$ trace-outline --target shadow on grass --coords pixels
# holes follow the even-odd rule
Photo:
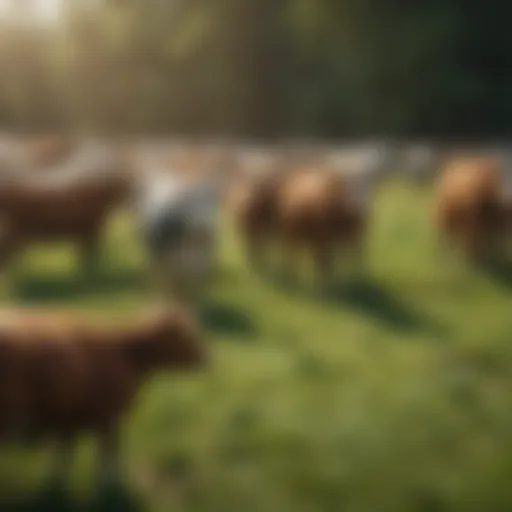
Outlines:
[[[512,262],[502,260],[480,265],[477,269],[479,272],[493,280],[495,283],[499,284],[508,288],[512,288]]]
[[[101,488],[89,498],[82,500],[78,499],[65,489],[53,486],[47,486],[39,491],[18,497],[0,498],[0,510],[8,512],[111,512],[145,512],[149,509],[144,506],[140,497],[124,486],[115,486]]]
[[[63,489],[50,488],[46,488],[37,492],[26,494],[20,496],[0,497],[0,510],[16,512],[33,512],[37,511],[46,512],[79,510],[80,508],[74,503],[69,495]]]
[[[141,497],[126,487],[124,486],[112,486],[100,489],[85,506],[84,510],[88,512],[112,512],[116,511],[123,512],[149,512],[149,508],[143,504]]]
[[[48,303],[59,302],[68,299],[72,299],[93,294],[113,294],[145,287],[146,282],[144,273],[130,270],[108,273],[100,271],[92,275],[78,274],[70,278],[63,278],[50,275],[46,276],[25,276],[17,278],[14,284],[13,297],[25,303],[40,302]]]
[[[202,324],[205,328],[217,334],[241,337],[247,339],[254,338],[257,333],[255,325],[247,313],[232,304],[226,304],[215,301],[210,301],[201,308],[200,315]]]
[[[399,298],[381,285],[371,281],[364,279],[347,283],[328,293],[326,299],[372,317],[378,321],[395,330],[405,332],[416,332],[421,331],[444,337],[446,333],[444,328],[434,321],[417,311],[407,304],[405,300]]]

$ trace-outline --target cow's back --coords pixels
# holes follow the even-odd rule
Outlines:
[[[105,329],[84,326],[77,322],[68,322],[64,319],[33,315],[25,318],[22,325],[16,324],[16,319],[11,320],[11,325],[0,325],[0,354],[4,356],[4,367],[8,361],[11,367],[8,380],[4,376],[0,381],[0,400],[10,408],[4,408],[5,413],[0,423],[6,429],[18,428],[26,437],[37,438],[50,434],[73,434],[79,431],[100,427],[117,415],[125,408],[133,395],[135,379],[129,366],[122,356],[122,351],[114,344],[110,343]]]
[[[103,221],[107,213],[120,202],[123,196],[122,184],[109,183],[100,179],[96,181],[79,180],[74,184],[63,186],[46,186],[39,184],[22,184],[4,187],[0,192],[0,216],[13,227],[28,236],[50,238],[76,235],[88,230],[96,229]]]

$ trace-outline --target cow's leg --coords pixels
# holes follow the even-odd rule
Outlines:
[[[20,237],[16,235],[14,231],[7,228],[1,232],[0,237],[0,268],[5,268],[11,261],[15,253],[20,250],[22,246]]]
[[[26,439],[30,431],[31,426],[27,412],[30,410],[29,403],[29,393],[28,387],[24,381],[22,369],[19,364],[19,361],[14,363],[7,358],[8,364],[0,364],[0,386],[3,390],[0,394],[0,409],[2,413],[0,420],[0,438],[8,442],[15,442]]]
[[[441,268],[447,268],[447,262],[452,266],[454,259],[458,259],[461,255],[461,251],[464,252],[464,235],[467,224],[467,220],[465,216],[453,211],[443,209],[438,211],[434,220],[434,228],[437,233],[436,258],[437,262]]]

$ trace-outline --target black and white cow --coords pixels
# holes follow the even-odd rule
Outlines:
[[[139,187],[137,206],[140,235],[146,250],[153,273],[159,284],[170,286],[173,294],[178,300],[193,301],[201,297],[207,289],[216,269],[217,223],[225,181],[215,170],[216,166],[212,163],[213,173],[198,181],[187,181],[180,172],[170,172],[166,169],[159,168],[158,160],[146,164],[146,170]]]

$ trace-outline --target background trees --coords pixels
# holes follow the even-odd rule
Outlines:
[[[220,0],[66,0],[57,23],[19,25],[5,17],[0,26],[0,121],[6,128],[29,129],[55,127],[103,130],[111,132],[172,132],[202,134],[235,134],[267,137],[291,135],[340,136],[380,135],[507,134],[512,113],[512,65],[512,37],[507,37],[507,15],[502,4],[491,0],[484,6],[474,0],[433,0],[421,3],[392,0]]]

